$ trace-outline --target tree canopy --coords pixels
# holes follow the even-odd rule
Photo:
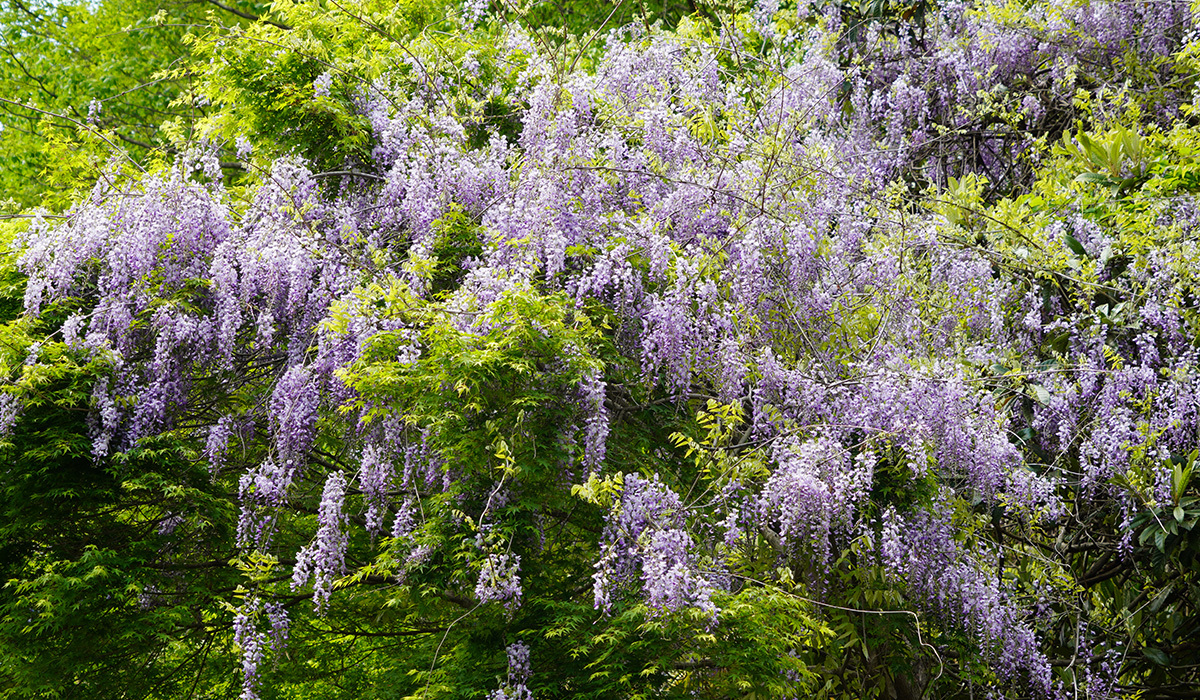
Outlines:
[[[0,695],[7,698],[938,698],[1183,698],[1200,696],[1200,486],[1191,478],[1200,449],[1200,279],[1196,11],[1186,2],[1059,1],[654,3],[325,0],[40,3],[0,2],[0,198],[8,198],[0,286]]]

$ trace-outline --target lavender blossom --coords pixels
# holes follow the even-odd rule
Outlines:
[[[318,511],[318,529],[313,542],[298,553],[292,580],[293,589],[303,586],[311,579],[313,583],[313,602],[319,612],[327,606],[332,590],[333,580],[345,572],[345,555],[348,537],[344,529],[346,518],[343,511],[346,483],[342,472],[332,472],[327,479]]]
[[[242,683],[242,692],[239,696],[240,700],[259,700],[258,689],[261,683],[259,670],[264,658],[264,649],[266,645],[266,635],[256,629],[256,623],[259,601],[255,599],[246,602],[234,616],[234,643],[241,649]]]
[[[475,589],[475,596],[480,603],[497,602],[510,612],[521,605],[522,590],[520,576],[520,558],[517,554],[503,553],[501,554],[490,554],[483,562]]]
[[[8,437],[19,419],[23,407],[23,403],[18,395],[5,392],[0,392],[0,439]]]
[[[527,688],[527,684],[532,675],[529,658],[531,649],[520,640],[507,647],[508,668],[507,683],[501,688],[489,693],[488,700],[533,700],[533,693]]]
[[[333,79],[331,71],[325,71],[316,78],[313,83],[314,95],[319,98],[329,98]]]
[[[852,522],[856,504],[864,499],[871,484],[873,463],[870,458],[851,460],[849,455],[835,440],[826,437],[799,445],[791,440],[777,443],[775,454],[779,466],[765,484],[759,502],[759,509],[773,524],[778,523],[780,540],[787,546],[803,551],[810,548],[816,555],[815,567],[823,570],[831,552],[830,536],[835,527],[847,531]]]
[[[394,490],[406,493],[390,527],[404,571],[440,566],[432,536],[471,501],[472,467],[445,445],[463,392],[451,380],[432,391],[445,405],[422,415],[431,387],[413,382],[443,329],[482,338],[497,304],[520,292],[574,305],[580,328],[604,318],[585,352],[606,362],[533,406],[575,413],[548,442],[568,454],[579,444],[588,476],[607,470],[615,422],[662,409],[684,418],[710,397],[745,408],[747,430],[704,446],[725,471],[703,470],[696,487],[676,492],[663,481],[681,458],[664,445],[646,450],[637,463],[664,476],[626,475],[601,535],[593,580],[595,606],[606,611],[621,597],[640,598],[658,615],[694,606],[717,620],[716,596],[740,564],[728,551],[753,546],[755,530],[778,536],[775,554],[822,577],[842,545],[873,528],[864,515],[883,458],[908,509],[887,506],[878,518],[877,561],[920,608],[975,639],[1002,679],[1024,678],[1039,695],[1053,690],[1030,620],[994,576],[998,561],[985,544],[956,538],[948,507],[920,505],[926,487],[1051,528],[1074,508],[1117,507],[1127,525],[1140,503],[1112,488],[1121,476],[1163,504],[1171,497],[1171,464],[1194,447],[1200,415],[1187,256],[1156,250],[1123,274],[1097,263],[1122,247],[1121,233],[1093,213],[1071,208],[1020,225],[1035,250],[1021,264],[1059,255],[1137,308],[1136,332],[1090,298],[1043,294],[1038,275],[997,274],[999,249],[963,245],[971,221],[888,209],[889,183],[988,187],[979,200],[1020,188],[1040,129],[1069,122],[1079,94],[1136,62],[1157,66],[1184,46],[1193,23],[1187,3],[1070,2],[1034,8],[1020,21],[963,1],[938,5],[920,39],[827,3],[822,15],[785,37],[777,0],[760,0],[715,42],[639,27],[596,36],[594,68],[559,64],[520,26],[453,65],[432,56],[403,55],[396,70],[338,94],[370,130],[371,153],[354,156],[355,176],[315,174],[300,156],[279,157],[235,193],[226,190],[215,144],[202,142],[167,166],[135,179],[111,169],[60,219],[36,213],[15,241],[29,319],[66,307],[62,342],[99,368],[89,407],[93,456],[105,460],[158,434],[195,442],[216,475],[238,468],[238,545],[266,553],[307,475],[314,446],[363,445],[354,481],[372,539],[383,533]],[[319,611],[346,568],[348,475],[334,470],[325,482],[314,540],[297,555],[292,586],[310,585]],[[264,649],[286,638],[287,612],[279,605],[245,601],[233,627],[243,658],[243,696],[256,697]],[[488,551],[475,586],[476,599],[515,611],[524,594],[518,555]],[[1153,205],[1159,228],[1195,239],[1196,203],[1184,196]],[[528,697],[528,647],[510,646],[508,683],[493,697]],[[487,132],[496,122],[475,106],[511,104],[519,137]],[[14,392],[0,392],[0,436],[10,434],[23,406]],[[1059,452],[1078,477],[1027,461],[1032,451]],[[1192,98],[1166,80],[1157,99],[1168,115]],[[502,498],[524,502],[529,482],[488,491],[489,516]],[[469,29],[485,20],[487,1],[466,0],[458,16]],[[332,69],[312,81],[314,101],[334,98]],[[467,420],[489,425],[506,411],[470,406]],[[462,259],[444,259],[448,232],[463,239]],[[392,358],[372,355],[382,339],[402,338]],[[725,58],[763,51],[731,72]],[[250,139],[236,138],[238,160],[252,157]],[[1032,80],[1035,93],[1010,89]]]
[[[613,586],[627,585],[639,568],[644,598],[655,611],[669,613],[692,605],[711,615],[715,622],[718,611],[710,599],[715,587],[698,571],[692,537],[685,529],[684,509],[678,496],[655,479],[645,479],[632,474],[625,476],[621,500],[609,515],[604,540],[604,554],[596,566],[597,572],[593,575],[595,607],[609,610]]]
[[[302,462],[315,434],[315,426],[320,398],[311,372],[304,366],[294,366],[289,369],[276,385],[271,398],[272,420],[276,441],[276,448],[280,459],[285,462]]]
[[[373,445],[368,445],[363,449],[358,479],[359,485],[364,494],[367,507],[366,518],[366,529],[373,535],[378,535],[382,530],[387,501],[387,496],[393,474],[391,462],[387,455],[379,448]]]
[[[606,442],[609,431],[609,418],[604,404],[605,398],[605,384],[598,372],[593,372],[585,377],[580,384],[580,393],[585,410],[584,463],[589,473],[597,471],[605,458],[606,450]]]
[[[463,8],[463,22],[466,27],[472,27],[479,23],[488,11],[488,0],[465,0]]]

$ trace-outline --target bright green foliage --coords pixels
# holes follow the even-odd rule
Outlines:
[[[12,0],[0,4],[0,194],[0,199],[10,199],[6,212],[40,205],[59,210],[70,202],[77,188],[90,188],[114,157],[132,171],[167,158],[192,139],[194,123],[208,108],[196,99],[190,52],[182,40],[189,32],[202,31],[211,24],[245,22],[244,18],[204,2],[53,2],[41,0]],[[261,10],[250,3],[233,2],[225,6]],[[161,130],[165,123],[172,124],[169,133]]]
[[[180,697],[206,675],[228,676],[227,628],[222,605],[238,576],[225,565],[235,511],[223,490],[185,445],[167,436],[99,463],[92,455],[87,412],[93,382],[108,372],[103,361],[88,362],[59,342],[31,340],[44,335],[44,326],[17,318],[0,327],[0,371],[6,376],[5,393],[23,398],[26,411],[16,428],[0,445],[5,468],[0,474],[0,571],[4,593],[0,601],[0,648],[4,648],[0,682],[21,697],[112,697],[114,688],[141,696]],[[36,353],[36,366],[26,360]]]
[[[452,46],[461,43],[443,34],[455,26],[441,0],[355,3],[347,8],[332,0],[313,3],[277,2],[272,9],[280,24],[259,23],[240,30],[192,35],[188,41],[205,73],[199,90],[218,110],[203,122],[202,133],[232,141],[238,137],[251,138],[257,146],[271,150],[254,154],[268,158],[290,152],[303,153],[321,169],[353,168],[367,158],[371,147],[370,124],[352,108],[359,95],[372,92],[372,83],[386,74],[391,81],[408,75],[415,85],[421,85],[422,60],[407,46],[418,37],[435,37],[431,41]],[[314,83],[324,74],[329,82],[326,95],[317,95]]]
[[[582,376],[601,369],[610,351],[590,312],[575,311],[562,296],[543,296],[530,289],[508,293],[480,323],[490,331],[480,334],[455,327],[462,320],[410,297],[401,283],[370,285],[353,302],[353,306],[377,309],[382,316],[404,320],[407,331],[377,335],[366,359],[343,376],[361,394],[363,403],[346,409],[353,415],[363,410],[367,424],[394,415],[435,437],[433,445],[459,475],[451,491],[419,502],[427,523],[392,550],[385,539],[380,557],[345,580],[346,585],[400,574],[403,583],[386,598],[384,616],[401,615],[404,627],[431,630],[427,637],[396,650],[396,664],[409,669],[413,691],[427,697],[471,697],[497,686],[494,676],[478,676],[480,654],[493,654],[516,634],[530,644],[539,661],[532,688],[539,697],[679,697],[755,693],[772,698],[810,677],[796,651],[820,643],[813,633],[820,628],[806,599],[784,590],[739,585],[735,594],[721,597],[721,626],[712,630],[712,620],[697,610],[664,617],[639,604],[615,609],[610,617],[592,607],[592,575],[603,512],[612,506],[610,490],[591,479],[589,487],[566,488],[561,468],[579,457],[555,439],[561,423],[577,419],[575,388]],[[680,418],[648,405],[620,425],[609,442],[623,468],[672,473],[680,488],[698,478],[694,464],[661,454],[666,430]],[[496,603],[470,604],[482,557],[488,553],[520,556],[524,604],[513,614]],[[414,567],[403,559],[414,543],[435,547],[430,559]],[[415,361],[395,361],[413,341],[412,329],[419,329],[421,356]],[[718,674],[710,673],[713,658],[722,659]],[[471,622],[458,627],[454,621],[469,614]]]

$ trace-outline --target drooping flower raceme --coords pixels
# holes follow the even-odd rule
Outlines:
[[[279,602],[264,603],[259,597],[249,597],[239,609],[233,619],[233,641],[241,651],[242,687],[241,700],[259,700],[258,690],[261,684],[260,668],[269,652],[281,652],[287,641],[289,622],[287,612]],[[262,631],[259,624],[264,614],[270,630]]]
[[[318,512],[318,529],[314,541],[298,553],[292,581],[293,588],[304,585],[311,579],[313,583],[313,600],[318,610],[323,609],[328,603],[334,579],[345,571],[345,557],[347,542],[344,507],[346,484],[345,478],[341,472],[333,472],[326,481]]]
[[[763,487],[758,506],[769,527],[778,528],[778,534],[783,545],[798,552],[812,552],[817,570],[824,570],[831,552],[830,537],[836,527],[848,532],[853,522],[856,506],[865,499],[873,477],[871,453],[862,453],[855,459],[839,444],[830,438],[825,437],[798,445],[795,441],[783,440],[776,444],[775,453],[778,466]]]
[[[530,663],[530,648],[521,640],[507,647],[508,670],[507,679],[505,686],[488,694],[488,700],[532,700],[534,696],[527,686],[528,682],[532,675]]]
[[[669,612],[688,606],[695,606],[716,617],[717,611],[710,598],[715,588],[698,569],[692,538],[685,528],[685,510],[678,496],[655,478],[647,479],[633,474],[625,476],[620,500],[609,516],[603,543],[605,554],[598,564],[594,580],[595,607],[610,610],[613,588],[628,585],[638,578],[647,601],[654,609]]]
[[[510,611],[520,605],[522,593],[520,577],[520,557],[510,553],[489,554],[482,564],[475,590],[475,596],[482,603],[497,602]]]

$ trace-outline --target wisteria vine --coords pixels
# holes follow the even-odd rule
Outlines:
[[[468,382],[431,388],[411,378],[446,337],[467,354],[505,337],[538,367],[515,393],[558,407],[559,487],[604,479],[615,486],[595,552],[592,598],[601,615],[620,601],[643,600],[653,616],[694,608],[719,627],[723,596],[734,595],[742,549],[762,540],[812,596],[837,595],[830,573],[842,551],[863,546],[915,609],[972,640],[1000,680],[1045,697],[1059,693],[1032,614],[995,573],[1003,548],[959,530],[962,503],[1050,525],[1087,500],[1118,502],[1128,518],[1145,505],[1112,480],[1137,471],[1149,502],[1172,501],[1172,456],[1191,451],[1200,427],[1194,335],[1178,292],[1189,284],[1185,267],[1163,254],[1121,276],[1100,268],[1093,283],[1139,299],[1136,335],[1124,338],[1114,324],[1082,324],[1077,299],[1045,293],[1020,274],[1002,274],[994,251],[964,243],[961,219],[896,203],[920,188],[985,182],[990,196],[1025,186],[1035,168],[1039,136],[1076,117],[1083,74],[1104,77],[1132,57],[1171,55],[1191,36],[1187,3],[1040,3],[1021,17],[976,3],[945,3],[906,28],[852,17],[836,2],[789,13],[760,2],[749,24],[717,28],[686,20],[674,33],[630,27],[608,32],[593,68],[567,68],[518,25],[490,29],[502,40],[461,67],[406,57],[403,69],[365,84],[326,69],[311,84],[313,99],[343,99],[371,128],[370,159],[334,173],[317,171],[300,155],[264,161],[244,136],[229,146],[258,175],[249,190],[228,190],[213,140],[136,179],[107,178],[60,219],[35,219],[19,240],[27,316],[65,309],[60,340],[108,369],[92,386],[93,451],[98,460],[172,430],[196,440],[214,475],[238,468],[238,543],[244,552],[273,553],[281,516],[316,501],[314,536],[294,557],[290,582],[323,610],[357,564],[346,555],[356,522],[399,561],[394,578],[434,565],[452,537],[472,552],[456,581],[471,606],[521,607],[523,573],[538,552],[500,534],[525,481],[540,478],[488,432],[491,472],[481,475],[451,456],[453,420],[411,409],[432,392],[449,404],[478,388]],[[730,410],[730,431],[698,447],[762,468],[711,470],[700,488],[615,462],[609,440],[637,397],[656,393],[683,412]],[[248,594],[234,620],[247,697],[257,697],[264,654],[286,642],[288,614],[276,604]],[[1114,243],[1083,211],[1029,228],[1038,249],[1101,257]],[[484,74],[505,87],[518,136],[485,129],[444,95],[486,90]],[[542,356],[536,318],[528,330],[511,310],[538,298],[561,328],[604,328]],[[529,647],[509,645],[507,682],[491,698],[529,698]],[[1191,102],[1183,88],[1169,87],[1145,99],[1164,123]],[[1164,227],[1194,231],[1195,206],[1190,199],[1162,212]],[[1079,474],[1029,454],[1078,454]],[[10,428],[21,408],[4,394],[0,425]],[[1061,335],[1058,365],[1043,363],[1045,343]],[[479,408],[472,430],[486,434],[495,418]],[[486,8],[469,2],[467,26],[482,23]],[[1157,462],[1133,448],[1153,443]]]

